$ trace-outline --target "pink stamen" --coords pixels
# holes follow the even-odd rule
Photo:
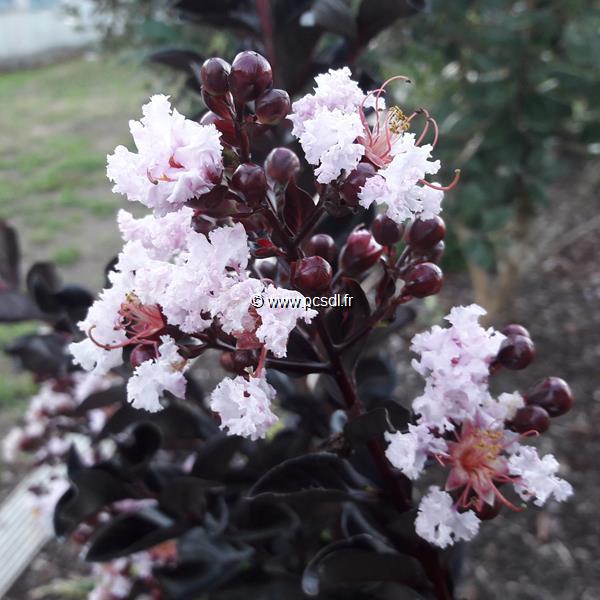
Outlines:
[[[267,350],[266,346],[262,345],[261,352],[258,363],[257,368],[254,374],[254,377],[258,378],[260,377],[266,361],[267,355]]]
[[[439,186],[431,183],[423,179],[420,179],[419,182],[426,186],[436,190],[443,191],[448,191],[454,188],[458,183],[460,179],[461,175],[461,170],[456,168],[454,178],[450,184],[446,186]]]
[[[90,328],[88,332],[88,336],[94,344],[106,350],[111,350],[125,347],[129,345],[141,343],[157,346],[156,337],[162,332],[166,325],[165,320],[158,306],[154,305],[143,305],[131,294],[126,302],[122,303],[119,312],[122,321],[115,328],[125,330],[128,339],[121,343],[117,344],[105,344],[96,340],[92,332],[96,327],[95,325]]]

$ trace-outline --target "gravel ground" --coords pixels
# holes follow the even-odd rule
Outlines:
[[[517,514],[502,514],[494,521],[484,524],[481,535],[467,549],[464,573],[458,596],[466,600],[512,599],[517,600],[600,600],[600,561],[598,557],[600,530],[598,511],[600,504],[600,470],[597,465],[600,454],[600,300],[600,204],[596,192],[599,179],[597,163],[589,167],[575,190],[566,185],[558,187],[553,195],[550,226],[561,225],[549,252],[539,263],[539,268],[525,275],[508,320],[522,323],[529,328],[538,350],[537,360],[517,377],[511,376],[509,386],[524,391],[539,379],[552,375],[562,377],[572,385],[576,403],[570,413],[553,421],[551,429],[537,442],[542,452],[553,452],[563,467],[563,476],[572,483],[576,494],[564,504],[551,503],[542,509],[532,508]],[[470,301],[455,283],[448,295]],[[544,229],[541,222],[536,229],[536,235]]]

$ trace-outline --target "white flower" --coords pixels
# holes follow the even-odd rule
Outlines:
[[[160,218],[149,215],[135,220],[132,214],[124,210],[120,210],[117,216],[117,221],[122,236],[125,241],[140,241],[152,259],[168,260],[177,252],[185,249],[187,242],[187,236],[191,228],[192,209],[185,207],[178,211],[170,213]]]
[[[399,223],[418,217],[425,219],[430,218],[441,211],[441,202],[443,198],[443,192],[424,185],[418,185],[419,181],[423,179],[426,174],[434,174],[438,172],[440,167],[440,161],[430,161],[432,145],[416,146],[414,134],[404,133],[395,142],[391,152],[393,158],[390,163],[380,170],[377,175],[368,179],[359,194],[359,203],[367,209],[373,202],[387,205],[387,216]]]
[[[356,81],[351,79],[351,73],[347,66],[337,70],[331,69],[326,73],[315,76],[316,87],[313,94],[308,94],[292,104],[292,112],[288,117],[293,124],[292,134],[299,138],[303,135],[307,123],[314,118],[319,109],[337,110],[347,113],[356,113],[358,108],[365,99],[365,95],[360,89]]]
[[[446,450],[446,444],[443,439],[434,437],[426,425],[415,425],[409,424],[407,433],[396,432],[392,434],[385,432],[385,438],[389,443],[385,453],[391,464],[402,471],[408,477],[414,480],[418,478],[422,471],[429,455],[434,454],[443,454]]]
[[[185,396],[186,381],[183,372],[186,366],[185,361],[178,352],[176,342],[169,336],[161,336],[161,344],[159,348],[159,355],[156,359],[144,361],[136,368],[127,385],[127,391],[128,399],[134,408],[141,409],[151,412],[156,412],[162,409],[160,401],[163,392],[167,391],[180,398]]]
[[[211,394],[210,403],[210,409],[219,414],[221,421],[220,429],[227,429],[229,435],[238,435],[255,440],[265,437],[267,432],[278,420],[277,416],[271,411],[271,402],[275,396],[275,389],[269,385],[264,377],[252,377],[248,380],[240,375],[234,379],[224,379]]]
[[[336,179],[343,171],[347,173],[355,168],[365,152],[365,147],[356,140],[364,133],[364,126],[358,109],[365,100],[365,95],[351,76],[350,70],[345,67],[337,70],[330,69],[327,73],[319,75],[315,78],[316,86],[313,94],[308,94],[292,105],[292,112],[289,117],[293,124],[292,134],[298,138],[309,163],[319,166],[315,172],[320,183],[328,183]]]
[[[488,389],[489,365],[496,355],[505,336],[491,329],[485,329],[479,325],[478,320],[486,311],[482,308],[475,304],[465,307],[454,307],[446,318],[452,325],[448,329],[435,326],[430,330],[414,336],[411,348],[420,355],[420,360],[413,360],[412,365],[426,380],[424,394],[413,401],[413,409],[420,414],[419,421],[433,427],[452,429],[455,423],[459,423],[466,419],[472,420],[481,407],[489,405],[493,402]]]
[[[220,179],[223,167],[221,152],[220,135],[214,125],[201,125],[185,118],[172,108],[166,95],[154,95],[142,109],[144,117],[139,121],[130,121],[130,128],[138,153],[131,152],[123,146],[118,146],[113,154],[108,157],[107,174],[109,179],[115,183],[113,191],[127,196],[130,201],[138,201],[150,208],[158,215],[178,210],[189,200],[210,191]]]
[[[255,319],[250,313],[251,300],[254,295],[259,294],[263,288],[263,284],[258,279],[248,278],[248,279],[235,283],[222,293],[215,297],[211,302],[210,309],[213,314],[218,315],[220,323],[224,331],[231,334],[246,331],[252,331],[255,327]]]
[[[136,283],[142,299],[150,299],[160,306],[169,323],[178,326],[186,333],[193,333],[204,330],[212,321],[211,308],[219,305],[216,299],[230,289],[232,285],[248,277],[246,270],[249,254],[246,234],[241,223],[231,227],[221,227],[211,232],[208,237],[190,230],[187,240],[187,249],[177,257],[175,264],[163,263],[159,272],[153,265],[136,273]]]
[[[365,152],[365,146],[354,142],[361,133],[363,128],[358,112],[345,113],[338,109],[330,110],[323,108],[317,111],[313,118],[305,122],[303,132],[299,139],[308,162],[314,165],[319,165],[315,172],[320,183],[328,183],[336,179],[343,171],[347,173],[354,169]]]
[[[499,422],[508,421],[513,419],[519,409],[525,406],[525,402],[522,395],[516,391],[511,393],[503,393],[498,396],[497,400],[493,400],[490,396],[491,401],[484,404],[482,408],[483,412],[493,419]]]
[[[460,540],[470,541],[478,532],[480,521],[476,515],[470,510],[462,513],[457,512],[453,505],[452,497],[437,486],[431,486],[427,495],[422,498],[418,511],[418,515],[415,522],[417,534],[434,545],[444,548]]]
[[[563,501],[573,494],[572,486],[566,481],[556,476],[560,465],[552,454],[548,454],[540,458],[535,448],[527,446],[521,446],[509,459],[509,468],[511,475],[519,476],[519,482],[514,485],[515,489],[522,499],[527,501],[533,498],[536,505],[541,506],[552,496],[558,501]]]
[[[257,338],[277,357],[285,357],[287,353],[287,342],[290,334],[300,319],[308,323],[319,313],[313,309],[304,308],[304,297],[298,292],[269,285],[263,295],[265,301],[262,307],[258,308],[257,312],[261,319],[261,324],[256,332]],[[283,307],[281,303],[274,303],[275,299],[289,299],[288,306]],[[296,305],[299,308],[291,308]]]

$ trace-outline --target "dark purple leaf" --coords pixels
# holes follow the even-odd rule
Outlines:
[[[70,364],[70,359],[66,351],[67,340],[59,334],[52,333],[43,335],[37,334],[26,335],[13,340],[4,351],[19,362],[20,367],[33,373],[40,379],[65,377]]]
[[[71,477],[71,486],[59,500],[56,506],[54,516],[54,526],[57,536],[63,536],[69,534],[83,521],[90,517],[107,505],[122,499],[135,497],[134,492],[129,485],[121,481],[113,474],[101,466],[77,470]]]
[[[61,280],[54,264],[47,262],[37,262],[29,270],[26,277],[26,282],[29,293],[41,310],[46,313],[56,313],[60,311],[61,307],[56,295],[60,290],[62,286]]]
[[[105,524],[98,527],[92,537],[85,559],[91,562],[104,562],[132,554],[152,547],[176,536],[183,532],[183,527],[177,525],[175,521],[159,510],[152,508],[145,508],[133,513],[124,513],[118,515]]]
[[[426,5],[426,0],[362,0],[357,17],[357,22],[358,32],[361,39],[365,43],[380,32],[390,26],[395,20],[412,16],[423,10]]]
[[[355,19],[351,5],[348,0],[316,0],[313,5],[312,9],[303,14],[302,23],[321,28],[329,32],[338,34],[350,39],[355,39],[357,31]]]
[[[343,586],[354,586],[371,582],[395,582],[412,588],[422,587],[425,581],[421,566],[414,558],[399,553],[378,539],[367,534],[361,534],[328,545],[315,555],[305,568],[302,578],[302,589],[308,596],[318,596],[322,593]]]
[[[368,500],[371,496],[365,489],[372,484],[352,468],[348,462],[333,454],[327,453],[314,453],[287,460],[273,468],[257,481],[248,494],[249,498],[255,499],[277,501],[297,501],[301,502],[320,501]]]
[[[290,230],[295,234],[299,231],[303,224],[315,210],[315,204],[311,196],[304,190],[298,187],[294,181],[290,181],[286,189],[285,194],[282,211],[284,221]]]
[[[344,427],[344,436],[354,445],[363,444],[375,438],[382,437],[385,432],[393,433],[395,429],[391,423],[386,408],[378,407],[368,412],[349,420]]]
[[[114,385],[107,389],[92,393],[88,397],[84,399],[74,412],[74,416],[83,416],[88,411],[96,409],[103,408],[116,404],[124,404],[127,398],[125,385]]]
[[[181,71],[187,72],[193,74],[192,65],[201,65],[204,61],[204,57],[194,51],[182,49],[166,49],[164,50],[156,51],[149,55],[148,60],[155,63],[162,64]]]
[[[0,294],[10,289],[17,290],[19,283],[20,250],[18,236],[15,229],[11,227],[4,221],[0,219]]]

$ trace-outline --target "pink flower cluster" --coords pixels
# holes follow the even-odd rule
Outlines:
[[[8,463],[16,462],[21,451],[34,452],[36,462],[52,463],[65,456],[71,446],[74,442],[84,455],[89,452],[89,445],[82,447],[85,437],[73,435],[72,431],[82,429],[93,434],[101,430],[107,418],[103,410],[95,409],[86,412],[84,425],[76,424],[72,414],[82,401],[92,393],[107,388],[111,383],[109,379],[85,373],[73,373],[72,381],[60,382],[50,380],[42,384],[38,393],[31,398],[21,424],[12,428],[3,440],[2,449],[3,459]]]
[[[385,434],[388,444],[385,455],[393,465],[414,481],[421,475],[429,458],[449,469],[444,490],[433,485],[421,501],[416,522],[417,533],[431,543],[444,547],[460,540],[470,540],[477,533],[482,513],[502,504],[517,509],[499,489],[503,486],[511,486],[521,499],[542,506],[551,496],[561,502],[572,494],[571,486],[556,475],[560,466],[552,455],[540,457],[534,447],[522,445],[521,437],[506,426],[525,402],[518,392],[492,397],[488,385],[490,366],[498,353],[505,336],[491,329],[484,329],[477,321],[486,312],[477,305],[454,308],[446,318],[452,325],[447,328],[435,327],[414,337],[412,348],[421,358],[413,361],[413,366],[425,379],[425,392],[412,403],[418,421],[404,433]]]
[[[418,217],[428,219],[440,213],[444,188],[424,181],[425,176],[439,172],[440,162],[431,160],[431,153],[437,140],[437,125],[434,143],[421,145],[426,131],[417,139],[415,135],[406,131],[417,113],[406,118],[397,106],[387,109],[382,96],[385,87],[365,95],[351,78],[349,69],[346,67],[316,76],[314,93],[305,96],[292,105],[293,113],[288,116],[293,124],[292,133],[300,142],[309,163],[317,166],[316,172],[318,182],[326,184],[344,178],[355,169],[362,160],[370,162],[379,172],[367,179],[359,194],[359,203],[367,209],[374,202],[387,206],[387,216],[398,223]],[[373,108],[374,123],[370,124],[364,111]]]
[[[288,337],[299,319],[309,322],[317,313],[313,310],[285,310],[270,307],[268,302],[256,309],[250,301],[258,294],[302,297],[297,291],[278,289],[250,276],[248,239],[242,224],[217,226],[207,235],[193,230],[194,210],[185,206],[186,202],[207,192],[221,179],[223,168],[219,135],[213,125],[200,125],[184,118],[171,108],[165,96],[154,96],[143,109],[144,117],[140,123],[132,122],[131,130],[140,154],[134,154],[120,147],[108,159],[108,176],[117,183],[113,189],[153,209],[154,213],[137,220],[125,210],[119,213],[118,222],[125,243],[114,270],[109,274],[110,286],[102,292],[78,328],[88,337],[70,346],[76,364],[100,376],[123,363],[123,348],[132,347],[135,354],[134,371],[127,385],[128,398],[134,407],[153,412],[162,409],[161,399],[165,391],[184,398],[186,385],[185,374],[190,365],[189,355],[182,348],[181,339],[195,339],[201,346],[209,329],[235,338],[280,358],[286,356]],[[233,434],[262,437],[276,419],[270,408],[274,393],[263,377],[251,376],[224,382],[216,389],[211,402],[212,409],[222,415],[221,426]]]

